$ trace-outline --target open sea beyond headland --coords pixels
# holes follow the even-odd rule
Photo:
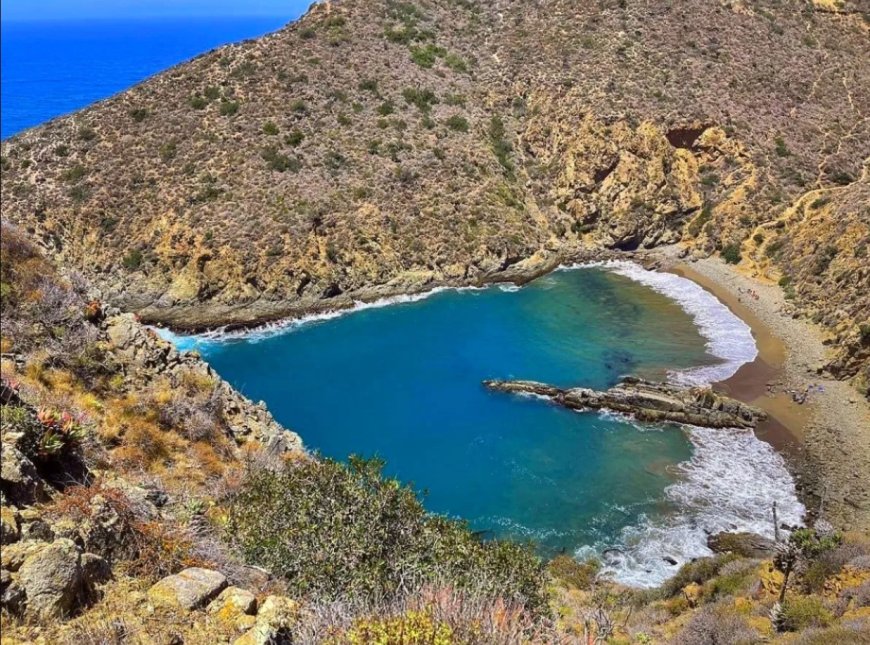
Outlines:
[[[275,17],[121,20],[2,22],[0,46],[0,93],[2,97],[2,114],[0,120],[0,138],[5,138],[58,116],[69,113],[124,90],[149,76],[223,44],[255,37],[278,29],[295,16]]]

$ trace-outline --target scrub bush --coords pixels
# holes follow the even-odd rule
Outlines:
[[[740,250],[740,245],[736,243],[733,243],[726,246],[722,249],[720,254],[727,264],[738,264],[742,258]]]
[[[535,611],[543,611],[546,604],[543,591],[543,565],[530,546],[504,541],[482,541],[462,522],[427,513],[413,489],[382,474],[383,462],[351,456],[348,466],[331,460],[306,459],[288,465],[282,472],[258,470],[248,473],[238,491],[229,500],[227,534],[249,562],[263,566],[284,578],[292,594],[310,599],[388,599],[435,581],[468,591],[518,602]]]

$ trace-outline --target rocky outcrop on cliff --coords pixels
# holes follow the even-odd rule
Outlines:
[[[669,422],[716,428],[751,428],[767,416],[763,411],[715,392],[709,388],[683,388],[664,383],[657,383],[626,376],[615,386],[605,391],[598,391],[585,388],[560,388],[533,381],[508,381],[490,380],[484,381],[484,386],[495,391],[544,397],[559,405],[578,411],[605,409],[632,416],[644,422]]]
[[[254,439],[276,454],[302,449],[301,439],[296,433],[287,430],[275,421],[263,402],[255,404],[241,394],[225,381],[204,361],[194,352],[180,352],[169,342],[162,339],[151,329],[140,324],[132,314],[120,314],[109,318],[104,322],[105,331],[113,353],[128,379],[137,387],[144,387],[156,379],[165,378],[175,387],[183,380],[198,377],[215,383],[213,396],[230,433],[238,444]]]

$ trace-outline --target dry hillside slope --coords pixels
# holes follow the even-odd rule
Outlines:
[[[861,2],[778,0],[600,0],[594,1],[348,0],[315,5],[303,18],[272,35],[209,52],[88,109],[16,136],[2,144],[2,217],[32,233],[52,254],[86,274],[110,301],[149,320],[186,328],[255,322],[381,294],[490,279],[510,269],[510,276],[532,275],[580,252],[604,248],[630,249],[680,241],[697,254],[721,253],[765,279],[781,280],[799,312],[827,326],[841,351],[829,368],[840,377],[853,377],[868,365],[870,292],[867,152],[870,148],[870,43],[867,12]]]

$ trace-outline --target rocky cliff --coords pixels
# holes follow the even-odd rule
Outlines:
[[[862,168],[868,147],[868,22],[858,3],[767,0],[671,3],[654,0],[571,2],[564,0],[478,2],[451,0],[418,2],[344,0],[315,5],[301,20],[271,35],[209,52],[77,114],[16,136],[2,144],[3,218],[29,230],[45,248],[95,281],[107,300],[144,318],[184,328],[250,323],[388,293],[416,290],[438,283],[474,283],[503,274],[531,275],[585,249],[629,249],[679,241],[696,254],[719,253],[762,278],[782,282],[799,312],[827,326],[841,351],[830,370],[851,378],[867,365],[868,248],[867,175]]]

